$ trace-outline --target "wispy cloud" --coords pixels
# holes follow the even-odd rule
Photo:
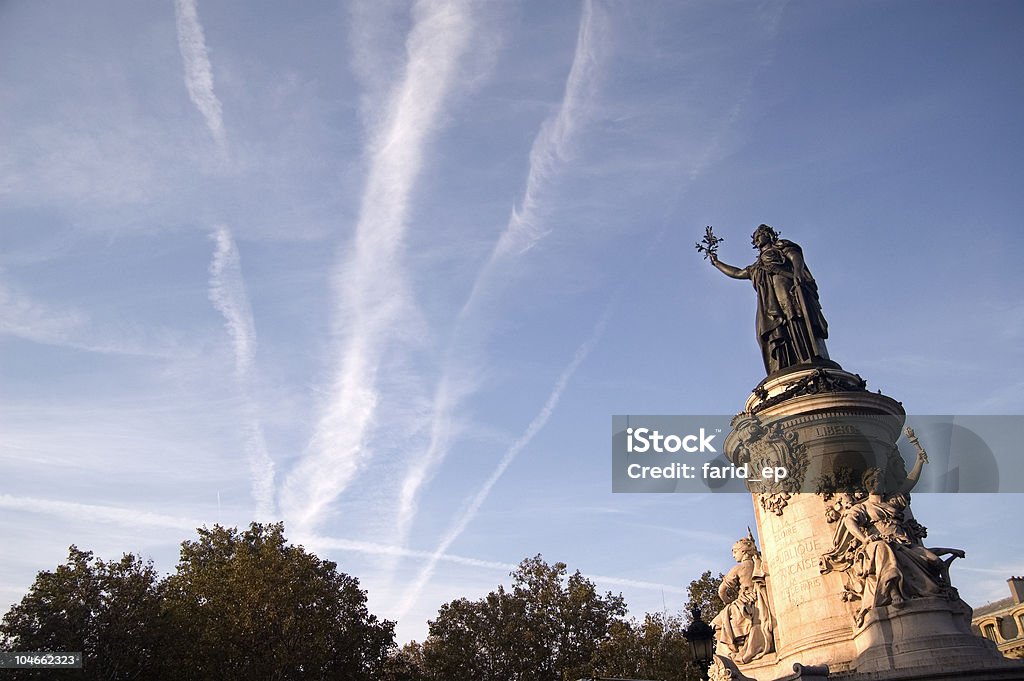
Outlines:
[[[377,543],[314,535],[302,538],[303,544],[312,550],[321,551],[338,550],[378,556],[388,556],[417,559],[455,564],[508,573],[515,571],[518,566],[514,563],[487,560],[446,553],[439,554],[435,552],[413,549],[398,545]],[[586,573],[583,575],[599,584],[663,591],[667,593],[686,594],[687,590],[677,585],[665,584],[657,582]]]
[[[251,475],[253,496],[257,503],[257,515],[261,518],[270,518],[274,512],[274,463],[268,453],[262,426],[256,412],[256,407],[251,396],[252,369],[256,346],[255,325],[242,273],[239,253],[229,228],[221,225],[212,234],[216,248],[210,267],[209,298],[214,306],[224,317],[227,330],[231,338],[234,352],[234,374],[245,403],[244,445]]]
[[[473,520],[494,486],[522,450],[526,448],[551,417],[571,379],[603,334],[614,308],[614,300],[608,306],[587,340],[577,348],[572,359],[561,373],[543,406],[522,434],[513,442],[491,474],[473,497],[468,506],[457,518],[438,545],[430,559],[418,574],[416,579],[407,591],[400,606],[399,620],[414,605],[423,589],[433,576],[437,563]]]
[[[1006,563],[1002,566],[997,568],[982,568],[966,566],[956,564],[959,571],[973,572],[981,574],[987,574],[1002,578],[1005,581],[1007,575],[1016,574],[1020,573],[1024,564],[1018,563],[1014,564],[1010,563]]]
[[[152,512],[133,507],[82,503],[0,493],[0,508],[13,512],[39,514],[77,521],[116,525],[129,528],[158,528],[189,532],[210,524],[209,520]],[[331,537],[313,535],[301,538],[305,546],[319,552],[337,550],[379,556],[394,556],[437,561],[496,571],[511,572],[518,566],[512,563],[486,560],[452,554],[437,555],[433,552],[410,549],[401,546]],[[586,575],[596,582],[627,587],[657,589],[675,593],[686,591],[672,585],[597,575]]]
[[[314,550],[320,551],[333,550],[347,551],[377,556],[386,556],[419,559],[433,559],[434,553],[430,551],[411,549],[400,545],[361,541],[312,535],[314,536],[302,537],[302,543]],[[438,557],[439,561],[507,572],[515,570],[516,564],[497,561],[490,561],[451,554],[445,554]]]
[[[40,344],[102,354],[160,358],[179,358],[190,353],[179,345],[173,334],[164,330],[142,334],[134,327],[100,328],[88,314],[78,309],[55,305],[39,300],[15,287],[0,281],[0,336],[7,335]]]
[[[339,266],[335,279],[338,301],[335,317],[338,360],[328,402],[324,406],[306,454],[291,473],[282,492],[282,506],[287,518],[300,527],[311,528],[345,489],[371,455],[367,436],[380,401],[378,371],[388,346],[402,340],[405,324],[415,317],[415,305],[405,283],[402,248],[413,189],[422,167],[428,142],[442,119],[443,107],[453,85],[460,56],[464,53],[472,25],[467,3],[421,0],[414,8],[414,23],[406,42],[406,61],[402,77],[391,92],[379,126],[375,126],[368,149],[369,170],[350,253]]]
[[[677,585],[667,584],[642,580],[638,580],[591,574],[584,574],[584,576],[599,584],[604,584],[610,586],[618,586],[661,591],[666,593],[679,594],[688,594],[688,590]]]
[[[765,51],[749,73],[736,100],[719,122],[703,150],[690,169],[688,178],[691,182],[701,176],[707,168],[722,158],[722,149],[725,137],[730,133],[746,110],[750,99],[754,91],[754,85],[758,76],[771,65],[775,58],[776,48],[774,43],[788,0],[774,5],[766,6],[760,14],[762,20],[761,25],[770,47]]]
[[[255,353],[256,339],[255,329],[250,305],[241,271],[240,257],[229,227],[221,225],[210,236],[215,241],[216,249],[210,266],[209,299],[217,310],[224,316],[227,329],[233,342],[235,362],[235,376],[240,380],[246,380],[250,371]]]
[[[222,116],[222,106],[214,91],[214,82],[212,68],[208,55],[203,28],[199,21],[196,0],[175,0],[177,34],[179,47],[184,63],[184,80],[190,98],[203,117],[207,127],[222,153],[226,148],[226,140]]]
[[[4,494],[0,494],[0,508],[16,511],[51,515],[81,521],[111,523],[128,527],[156,527],[190,531],[203,525],[203,521],[182,517],[150,512],[139,509],[105,505],[87,504]]]
[[[603,12],[592,0],[586,0],[583,5],[573,62],[567,79],[563,97],[556,113],[544,121],[531,147],[529,158],[530,162],[525,190],[518,206],[514,208],[506,228],[495,246],[492,260],[514,253],[522,253],[537,244],[547,232],[542,225],[540,210],[541,196],[549,183],[562,169],[571,158],[574,140],[579,130],[589,117],[593,92],[598,80],[601,55],[598,50],[604,39],[605,19]]]
[[[83,313],[73,310],[57,310],[7,286],[0,281],[0,334],[5,334],[44,344],[65,345],[69,343],[72,333],[81,329],[89,319]]]
[[[463,399],[475,390],[477,382],[466,371],[456,377],[457,368],[453,366],[455,362],[454,343],[446,354],[442,375],[436,388],[432,405],[429,440],[425,451],[412,459],[404,475],[399,495],[396,525],[398,541],[404,543],[417,513],[420,493],[446,456],[457,432],[453,414]]]
[[[399,500],[397,524],[399,541],[404,541],[417,512],[419,495],[445,457],[456,434],[453,415],[463,400],[477,389],[477,372],[467,367],[468,357],[461,347],[466,321],[471,314],[478,295],[492,280],[494,267],[498,261],[521,255],[542,240],[546,233],[541,216],[541,195],[571,157],[574,139],[589,116],[593,93],[599,74],[600,56],[597,49],[605,30],[605,16],[590,0],[583,5],[574,57],[558,110],[544,121],[532,145],[525,189],[519,206],[513,209],[505,228],[496,242],[491,254],[479,272],[455,323],[432,404],[429,442],[425,452],[413,460],[405,474]]]

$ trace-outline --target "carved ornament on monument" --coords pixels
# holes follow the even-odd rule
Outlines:
[[[822,368],[817,368],[810,374],[788,385],[782,392],[770,396],[767,390],[760,385],[753,390],[753,394],[760,400],[754,407],[750,411],[755,414],[792,398],[800,396],[827,393],[865,391],[867,382],[857,374],[850,376],[827,371]]]
[[[779,423],[763,423],[755,413],[740,413],[730,422],[733,429],[726,441],[726,451],[732,463],[737,467],[746,466],[751,473],[746,486],[756,495],[763,510],[782,516],[792,494],[800,491],[807,468],[807,448],[799,442],[798,434],[794,431],[785,432]],[[786,478],[778,480],[761,478],[757,473],[767,467],[783,467],[787,472]]]
[[[708,670],[708,677],[709,681],[738,681],[741,677],[736,671],[728,665],[728,659],[716,654],[713,658]]]

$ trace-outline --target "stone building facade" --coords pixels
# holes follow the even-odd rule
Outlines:
[[[1017,576],[1007,579],[1011,596],[976,608],[973,613],[972,626],[976,632],[993,642],[1004,656],[1014,659],[1024,659],[1024,577]]]

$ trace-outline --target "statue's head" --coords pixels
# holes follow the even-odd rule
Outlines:
[[[755,248],[760,246],[762,242],[766,241],[769,243],[773,243],[779,239],[779,233],[767,224],[760,224],[755,230],[752,235],[752,243]]]
[[[862,484],[867,493],[880,492],[880,484],[882,481],[882,471],[876,467],[870,467],[863,472],[862,479]]]
[[[738,563],[746,559],[754,556],[758,554],[756,546],[753,539],[749,536],[741,539],[734,544],[732,550],[733,555]]]

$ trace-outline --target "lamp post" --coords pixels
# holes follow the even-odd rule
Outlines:
[[[698,667],[701,679],[707,681],[709,664],[713,656],[715,646],[714,631],[710,625],[701,619],[700,609],[694,605],[691,609],[692,622],[683,633],[689,645],[694,661]]]

